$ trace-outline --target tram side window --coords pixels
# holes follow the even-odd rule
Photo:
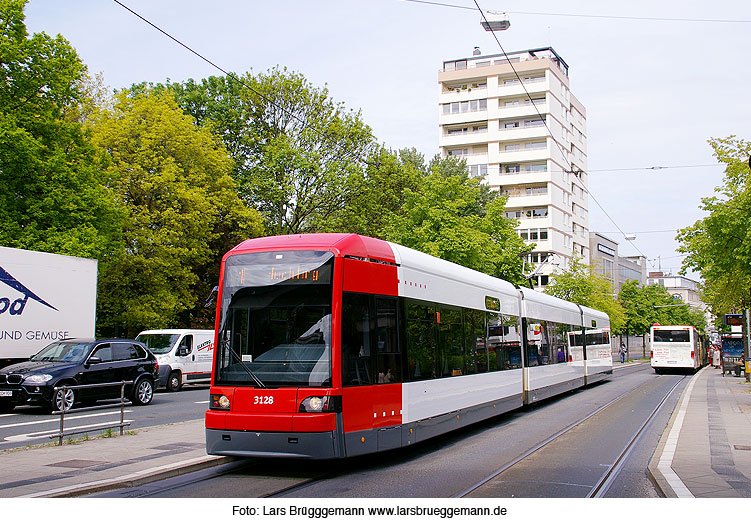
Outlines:
[[[485,317],[485,313],[479,310],[465,309],[464,314],[465,336],[467,341],[465,347],[466,357],[465,361],[466,373],[470,374],[486,372],[488,369],[488,338],[486,332]]]
[[[398,306],[396,298],[386,298],[376,297],[375,304],[376,316],[375,320],[376,330],[375,336],[376,340],[378,383],[393,383],[402,381],[401,370],[401,355],[398,337]]]
[[[521,340],[519,318],[514,316],[502,315],[498,315],[497,322],[502,326],[503,332],[503,340],[496,348],[497,369],[501,370],[516,369],[522,368]]]
[[[568,334],[573,328],[568,324],[542,320],[528,319],[527,328],[528,358],[528,366],[537,366],[564,363],[569,362]]]
[[[435,351],[436,347],[435,334],[435,309],[432,305],[411,301],[406,301],[406,338],[408,361],[408,378],[413,381],[433,378],[437,377],[435,362]]]
[[[541,354],[544,329],[543,322],[535,319],[527,319],[526,341],[527,345],[526,352],[526,366],[531,367],[537,366],[541,364]]]
[[[438,326],[438,341],[440,356],[440,377],[451,377],[465,374],[462,321],[462,314],[461,310],[443,306],[439,306],[437,318]]]
[[[566,363],[569,359],[569,354],[567,340],[568,333],[573,329],[569,324],[550,322],[548,324],[550,347],[549,363],[552,364]]]
[[[342,360],[342,381],[345,386],[353,386],[373,384],[376,382],[373,372],[371,358],[371,338],[373,330],[369,307],[369,296],[363,294],[343,293],[341,356]]]

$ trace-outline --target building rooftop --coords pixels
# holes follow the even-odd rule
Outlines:
[[[568,77],[568,65],[556,51],[551,47],[545,47],[513,52],[504,54],[482,55],[478,54],[463,58],[445,61],[443,71],[451,71],[495,65],[514,63],[545,58],[549,59],[560,68],[563,73]],[[479,48],[475,48],[475,53],[479,53]]]

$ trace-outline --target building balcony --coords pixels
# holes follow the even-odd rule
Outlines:
[[[488,89],[487,88],[470,88],[463,90],[443,90],[439,96],[439,103],[450,103],[464,101],[471,99],[488,99]]]
[[[465,112],[446,114],[439,114],[439,126],[457,125],[466,123],[487,122],[488,118],[488,110],[481,110],[483,111]]]
[[[548,148],[542,149],[523,149],[508,151],[500,151],[497,155],[490,158],[489,163],[514,164],[526,163],[532,161],[547,160],[548,156]]]
[[[540,95],[550,90],[549,83],[544,79],[537,81],[524,81],[524,86],[520,83],[510,84],[499,84],[498,87],[497,94],[499,97],[522,96],[526,97],[527,95],[524,89],[531,95]]]
[[[530,195],[520,193],[514,194],[514,190],[512,193],[508,194],[508,198],[506,206],[507,209],[530,208],[542,206],[547,206],[553,204],[549,192],[540,195],[528,194]]]
[[[544,126],[535,126],[527,127],[519,126],[521,127],[507,128],[501,128],[498,132],[494,132],[492,136],[492,140],[497,140],[501,142],[512,142],[516,140],[543,139],[547,138],[548,132]]]
[[[492,118],[497,118],[503,120],[524,117],[537,117],[538,113],[544,117],[548,112],[548,104],[536,104],[536,106],[529,103],[527,104],[523,104],[508,106],[499,105],[497,112],[494,112]]]
[[[509,173],[501,172],[494,175],[494,185],[508,186],[515,185],[530,184],[547,182],[551,181],[551,172],[521,172]]]

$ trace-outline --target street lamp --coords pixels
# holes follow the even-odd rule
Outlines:
[[[508,29],[510,26],[510,21],[506,13],[493,11],[487,11],[480,23],[486,31],[502,31]]]

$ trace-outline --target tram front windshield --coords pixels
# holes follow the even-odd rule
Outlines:
[[[215,383],[221,385],[266,387],[299,386],[321,387],[331,385],[331,331],[333,255],[329,252],[306,251],[283,251],[233,255],[226,260],[221,301],[219,345],[216,360]]]

